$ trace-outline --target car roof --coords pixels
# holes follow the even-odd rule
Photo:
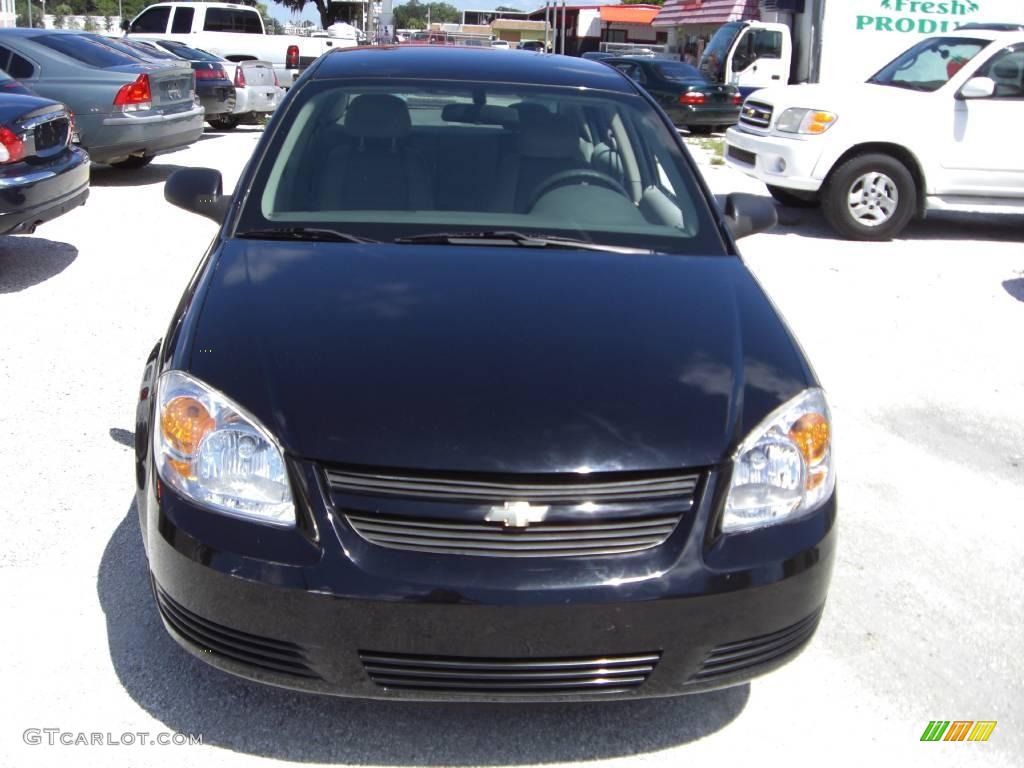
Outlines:
[[[361,46],[332,50],[321,59],[311,77],[318,79],[339,77],[354,78],[402,78],[464,82],[494,82],[598,89],[632,94],[636,91],[622,74],[598,61],[537,52],[513,51],[511,56],[496,57],[489,51],[480,47],[443,46]]]

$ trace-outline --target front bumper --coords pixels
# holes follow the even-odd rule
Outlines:
[[[168,631],[190,654],[230,673],[282,687],[339,695],[385,699],[503,701],[545,701],[666,696],[735,685],[775,668],[799,653],[813,634],[826,597],[835,550],[835,498],[803,520],[733,537],[707,537],[721,500],[719,473],[708,474],[698,502],[663,545],[630,555],[516,560],[409,552],[375,546],[360,538],[331,506],[317,467],[295,461],[292,474],[301,521],[296,530],[275,529],[205,512],[161,484],[153,486],[152,464],[140,464],[140,517],[160,612]],[[630,685],[618,685],[617,664],[639,670]]]
[[[16,163],[0,171],[0,234],[16,234],[20,232],[31,232],[38,225],[51,220],[85,203],[89,193],[89,154],[77,147],[71,147],[47,163],[30,166],[24,162]]]
[[[754,134],[735,127],[726,132],[727,146],[725,156],[727,164],[769,185],[798,190],[816,192],[821,188],[823,177],[819,178],[814,174],[821,158],[821,150],[811,141]]]

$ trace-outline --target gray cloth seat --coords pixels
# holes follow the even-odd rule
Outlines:
[[[342,143],[330,150],[323,165],[317,192],[317,207],[322,210],[348,210],[429,209],[433,208],[430,176],[422,159],[410,144],[411,124],[408,107],[402,99],[388,94],[363,94],[353,99],[345,112]]]
[[[500,170],[501,185],[495,207],[497,211],[526,213],[534,201],[533,196],[545,180],[565,171],[588,167],[579,149],[579,139],[576,127],[570,119],[542,108],[536,109],[520,108],[520,130],[517,150],[504,158]]]

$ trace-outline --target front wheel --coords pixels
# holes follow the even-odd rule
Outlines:
[[[154,156],[131,156],[121,161],[109,163],[112,167],[124,170],[130,170],[139,169],[148,165],[153,161]]]
[[[916,213],[918,192],[912,175],[904,164],[892,156],[881,154],[867,154],[851,158],[834,171],[825,185],[822,195],[822,212],[829,224],[847,240],[882,241],[889,240],[903,230]]]
[[[776,186],[768,185],[768,190],[771,196],[778,202],[784,206],[798,208],[813,208],[818,206],[820,202],[817,193],[793,190]]]

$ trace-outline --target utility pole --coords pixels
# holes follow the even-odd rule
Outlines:
[[[27,0],[28,8],[28,25],[30,29],[33,25],[32,22],[32,0]]]
[[[545,0],[545,14],[544,19],[545,23],[544,34],[544,52],[547,53],[550,45],[551,30],[550,5],[549,0]]]

